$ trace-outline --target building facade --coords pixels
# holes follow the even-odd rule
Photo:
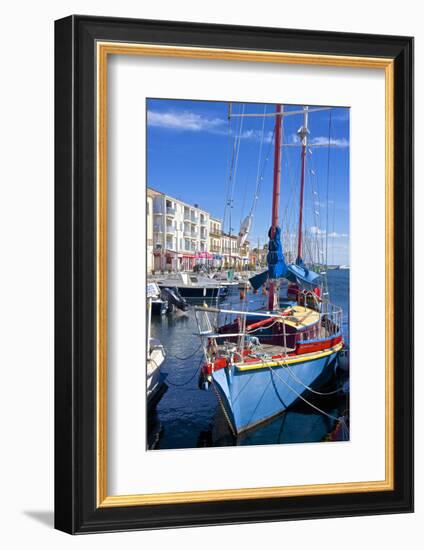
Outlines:
[[[222,222],[216,218],[210,217],[209,220],[209,251],[212,256],[212,263],[213,267],[222,267],[223,263],[222,248]]]
[[[193,269],[194,265],[200,261],[209,259],[209,213],[195,205],[191,205],[150,188],[149,191],[153,198],[153,271],[180,271]]]
[[[149,187],[147,193],[147,268],[149,273],[156,272],[192,270],[197,263],[210,267],[243,269],[249,265],[250,246],[247,240],[240,249],[237,235],[230,235],[223,233],[221,220],[214,218],[206,211],[200,208],[197,204],[191,205]]]
[[[147,191],[146,214],[146,237],[147,269],[147,273],[150,274],[154,269],[154,258],[153,254],[154,250],[153,235],[153,202],[154,196],[149,188]]]
[[[248,266],[249,262],[250,247],[250,243],[246,240],[243,245],[239,247],[237,235],[230,235],[222,232],[221,241],[222,261],[222,265],[227,268],[243,269]]]

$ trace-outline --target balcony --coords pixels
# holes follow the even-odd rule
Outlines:
[[[169,216],[175,216],[176,212],[176,208],[171,207],[167,207],[166,210],[166,215]]]
[[[175,233],[175,228],[171,225],[167,225],[166,228],[166,233],[173,234]]]
[[[156,232],[163,232],[163,228],[161,224],[156,224],[153,226],[153,230]]]

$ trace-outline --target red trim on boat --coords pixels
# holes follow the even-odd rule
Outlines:
[[[289,353],[287,356],[282,354],[272,356],[271,359],[278,360],[297,356],[326,350],[331,348],[342,342],[342,335],[336,337],[330,338],[320,341],[307,343],[307,341],[303,343],[298,343],[294,352]],[[205,375],[210,375],[215,371],[225,368],[228,364],[227,359],[223,357],[220,357],[216,359],[214,363],[207,363],[202,366],[202,373]],[[255,357],[248,357],[245,360],[245,364],[254,363],[259,360]],[[243,356],[247,357],[250,351],[244,349]]]
[[[298,355],[320,351],[333,347],[340,343],[342,340],[342,336],[338,336],[333,338],[315,342],[310,343],[306,342],[304,343],[300,342],[296,345],[296,349],[295,354]]]

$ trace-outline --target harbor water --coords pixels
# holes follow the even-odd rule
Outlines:
[[[187,312],[152,317],[152,336],[160,340],[166,351],[166,358],[160,369],[167,374],[168,390],[148,418],[148,438],[147,445],[149,449],[170,449],[238,445],[286,444],[342,440],[348,439],[348,431],[343,427],[348,424],[349,404],[349,381],[347,372],[336,368],[331,384],[326,390],[332,394],[325,396],[305,395],[310,405],[300,400],[287,411],[267,423],[249,431],[236,438],[232,436],[214,392],[201,390],[198,386],[198,377],[203,358],[194,314],[191,307]],[[349,342],[349,269],[328,270],[327,278],[330,296],[333,303],[343,308],[343,333],[345,341]],[[246,301],[241,302],[239,291],[236,286],[229,294],[228,299],[219,303],[222,308],[246,309]],[[258,309],[266,305],[268,297],[259,293],[254,295],[250,290],[245,297],[249,310]],[[342,427],[333,419],[343,417],[345,421]],[[339,392],[333,393],[339,387]]]

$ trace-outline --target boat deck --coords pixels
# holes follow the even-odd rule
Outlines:
[[[284,317],[284,322],[288,325],[292,326],[298,329],[307,327],[315,324],[319,321],[320,317],[320,313],[313,309],[298,305],[287,308],[293,312],[291,315],[289,315]]]
[[[267,344],[261,344],[261,348],[260,351],[272,356],[285,354],[286,353],[294,352],[296,348],[291,348],[277,345]]]

